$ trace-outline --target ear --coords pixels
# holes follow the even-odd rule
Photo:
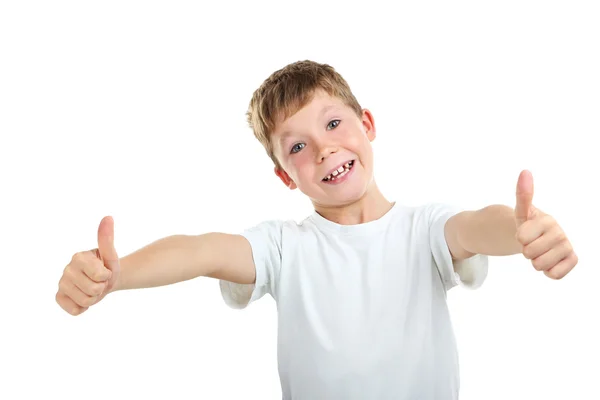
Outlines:
[[[362,114],[362,121],[365,132],[368,138],[371,142],[376,138],[376,130],[373,116],[371,112],[367,109],[363,109]]]
[[[295,183],[284,170],[280,169],[276,166],[274,169],[275,174],[279,177],[284,184],[292,190],[296,189],[298,187]]]

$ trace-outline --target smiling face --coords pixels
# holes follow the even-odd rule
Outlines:
[[[375,139],[375,129],[373,117],[368,110],[363,110],[361,118],[338,98],[330,96],[323,90],[317,90],[311,102],[284,121],[279,121],[271,137],[274,153],[282,168],[275,168],[275,174],[291,189],[297,188],[311,199],[315,207],[333,207],[347,205],[357,201],[363,197],[373,182],[373,154],[370,142]]]

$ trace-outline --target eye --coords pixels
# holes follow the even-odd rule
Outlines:
[[[291,153],[296,153],[300,151],[305,145],[304,143],[298,143],[294,145],[291,150]]]
[[[335,128],[339,125],[341,121],[339,120],[332,120],[328,125],[328,130],[331,126],[331,129]]]

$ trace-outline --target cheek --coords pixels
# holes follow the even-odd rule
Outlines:
[[[370,143],[368,139],[365,135],[355,134],[350,137],[348,143],[350,150],[354,152],[361,157],[370,157],[371,152],[370,149]]]
[[[362,138],[357,141],[356,145],[353,150],[354,150],[360,159],[362,165],[369,170],[373,167],[373,153],[370,141],[368,141],[368,138]]]
[[[290,175],[294,178],[300,177],[307,174],[308,170],[310,167],[310,155],[306,152],[301,152],[290,159],[288,163],[288,168]]]

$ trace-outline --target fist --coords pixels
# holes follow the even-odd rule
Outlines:
[[[72,315],[79,315],[104,298],[113,288],[120,273],[120,264],[114,245],[114,220],[110,217],[105,217],[100,223],[98,230],[98,249],[76,253],[69,264],[65,268],[59,283],[56,298],[57,303],[67,312]]]
[[[538,209],[532,205],[533,193],[533,178],[530,172],[524,171],[520,174],[517,186],[517,201],[515,209],[515,218],[517,227],[516,238],[522,247],[522,255],[531,261],[534,268],[539,271],[543,271],[546,276],[553,279],[561,279],[577,265],[578,259],[571,244],[563,230],[554,218]]]

